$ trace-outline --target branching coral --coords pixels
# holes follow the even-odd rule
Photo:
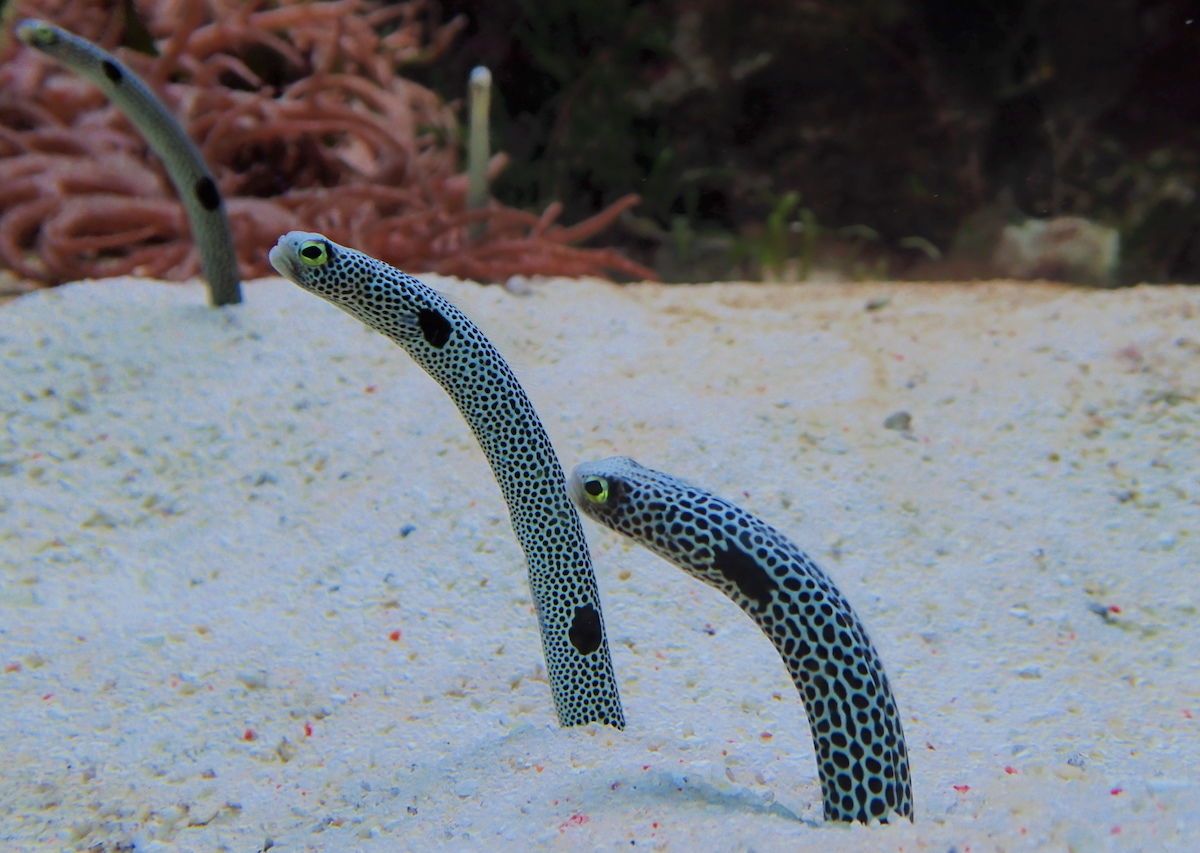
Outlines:
[[[610,250],[574,246],[602,231],[638,199],[628,195],[594,217],[571,226],[555,225],[559,210],[554,204],[540,216],[491,202],[479,211],[466,208],[467,179],[457,166],[455,114],[436,94],[398,75],[404,64],[429,60],[445,50],[464,22],[433,23],[425,0],[386,5],[374,0],[243,2],[166,0],[145,6],[143,19],[159,53],[154,57],[119,47],[125,30],[119,2],[18,2],[18,15],[41,16],[116,52],[163,97],[200,148],[225,197],[244,276],[270,274],[265,251],[279,233],[295,229],[316,230],[403,268],[495,281],[516,274],[589,275],[614,273],[640,279],[654,273]],[[0,259],[21,276],[49,283],[132,272],[175,279],[195,276],[199,264],[181,207],[159,164],[147,154],[145,142],[99,91],[41,55],[8,42],[0,57]],[[506,165],[502,154],[489,164],[493,176]]]

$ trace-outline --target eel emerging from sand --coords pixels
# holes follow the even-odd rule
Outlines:
[[[846,822],[884,820],[892,813],[912,819],[913,801],[907,752],[899,714],[880,658],[855,612],[830,579],[804,552],[771,526],[732,503],[670,475],[646,468],[624,456],[577,466],[569,480],[570,495],[588,516],[631,538],[698,579],[718,589],[740,606],[773,642],[788,669],[804,703],[815,748],[826,820]]]
[[[567,494],[563,471],[544,429],[524,391],[504,359],[474,323],[436,291],[394,267],[312,233],[290,232],[280,238],[268,257],[276,270],[299,286],[327,300],[399,344],[449,393],[480,443],[509,506],[514,531],[526,555],[533,598],[537,610],[551,689],[561,725],[570,726],[596,721],[623,729],[624,719],[604,629],[596,580],[579,518]]]
[[[149,87],[118,59],[91,42],[54,25],[37,19],[25,19],[16,27],[16,35],[22,42],[50,56],[100,88],[140,132],[153,151],[161,158],[186,210],[213,306],[240,303],[242,298],[236,253],[228,220],[219,190],[199,151],[183,129]]]

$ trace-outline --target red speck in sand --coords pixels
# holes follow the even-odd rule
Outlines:
[[[311,737],[313,733],[313,728],[310,722],[305,722],[304,727],[304,733],[305,737]]]
[[[642,770],[645,771],[649,770],[650,766],[651,765],[645,764],[647,765],[642,765]]]
[[[652,829],[656,830],[660,828],[660,823],[656,821],[651,824]]]
[[[365,386],[365,393],[370,394],[374,394],[377,390],[377,386],[373,384]]]
[[[21,671],[22,667],[20,663],[14,662],[5,665],[4,672],[17,672]]]
[[[49,693],[42,695],[42,697],[41,697],[43,701],[47,701],[52,699],[54,695],[53,693]]]
[[[1110,835],[1117,835],[1121,834],[1121,828],[1118,824],[1110,829]]]
[[[760,739],[766,741],[771,740],[773,736],[771,732],[765,731],[760,733]]]
[[[248,728],[244,730],[242,735],[242,739],[246,741],[253,741],[258,737],[253,729]]]
[[[1004,766],[1004,772],[1009,775],[1016,775],[1019,771],[1015,768],[1011,766]]]
[[[1118,605],[1113,604],[1108,606],[1109,612],[1113,614],[1119,614],[1122,612],[1122,608]]]
[[[966,784],[960,785],[954,785],[952,786],[954,790],[960,793],[965,793],[970,790],[970,786]]]
[[[579,826],[585,824],[590,820],[587,815],[580,813],[574,813],[565,821],[560,825],[559,830],[562,831],[571,826]]]
[[[1117,796],[1123,793],[1123,788],[1119,787],[1115,787],[1110,790],[1110,795]]]
[[[543,772],[544,768],[544,766],[540,765],[534,765],[534,768],[537,773],[539,773]]]
[[[1193,719],[1193,715],[1190,709],[1185,709],[1181,710],[1183,715],[1186,719]]]
[[[401,630],[394,630],[387,635],[392,642],[396,642],[400,640],[401,636]]]
[[[926,742],[925,746],[928,750],[935,751],[936,747],[930,742]]]

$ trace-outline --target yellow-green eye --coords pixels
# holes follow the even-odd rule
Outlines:
[[[602,477],[588,477],[583,482],[583,490],[589,500],[598,504],[603,504],[608,500],[609,494],[609,485],[607,480]]]
[[[329,256],[326,244],[322,241],[309,240],[302,243],[298,253],[302,263],[307,266],[314,267],[322,266],[329,260]]]
[[[27,21],[19,25],[17,32],[19,38],[26,43],[36,47],[49,47],[57,42],[57,35],[53,29],[39,21]]]

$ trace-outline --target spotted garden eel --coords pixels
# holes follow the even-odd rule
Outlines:
[[[718,589],[740,606],[775,644],[803,700],[812,733],[827,820],[846,822],[884,820],[892,813],[912,819],[913,802],[907,753],[899,713],[881,662],[859,618],[828,576],[798,547],[768,524],[728,501],[670,475],[647,468],[624,456],[579,465],[569,478],[569,493],[586,515],[631,538],[698,579]]]
[[[100,88],[137,129],[150,147],[162,160],[187,213],[209,289],[209,302],[215,306],[241,303],[240,277],[232,235],[220,192],[199,151],[183,129],[149,87],[118,59],[91,42],[54,25],[37,19],[25,19],[16,27],[16,36],[24,43],[50,56]]]
[[[472,430],[490,464],[510,510],[514,532],[525,553],[555,707],[561,724],[569,727],[597,721],[623,729],[624,719],[604,629],[597,586],[580,520],[567,493],[563,471],[547,435],[526,394],[502,356],[472,321],[436,291],[392,266],[335,243],[318,233],[290,232],[280,238],[268,257],[279,273],[301,287],[325,299],[396,342],[448,392]]]

